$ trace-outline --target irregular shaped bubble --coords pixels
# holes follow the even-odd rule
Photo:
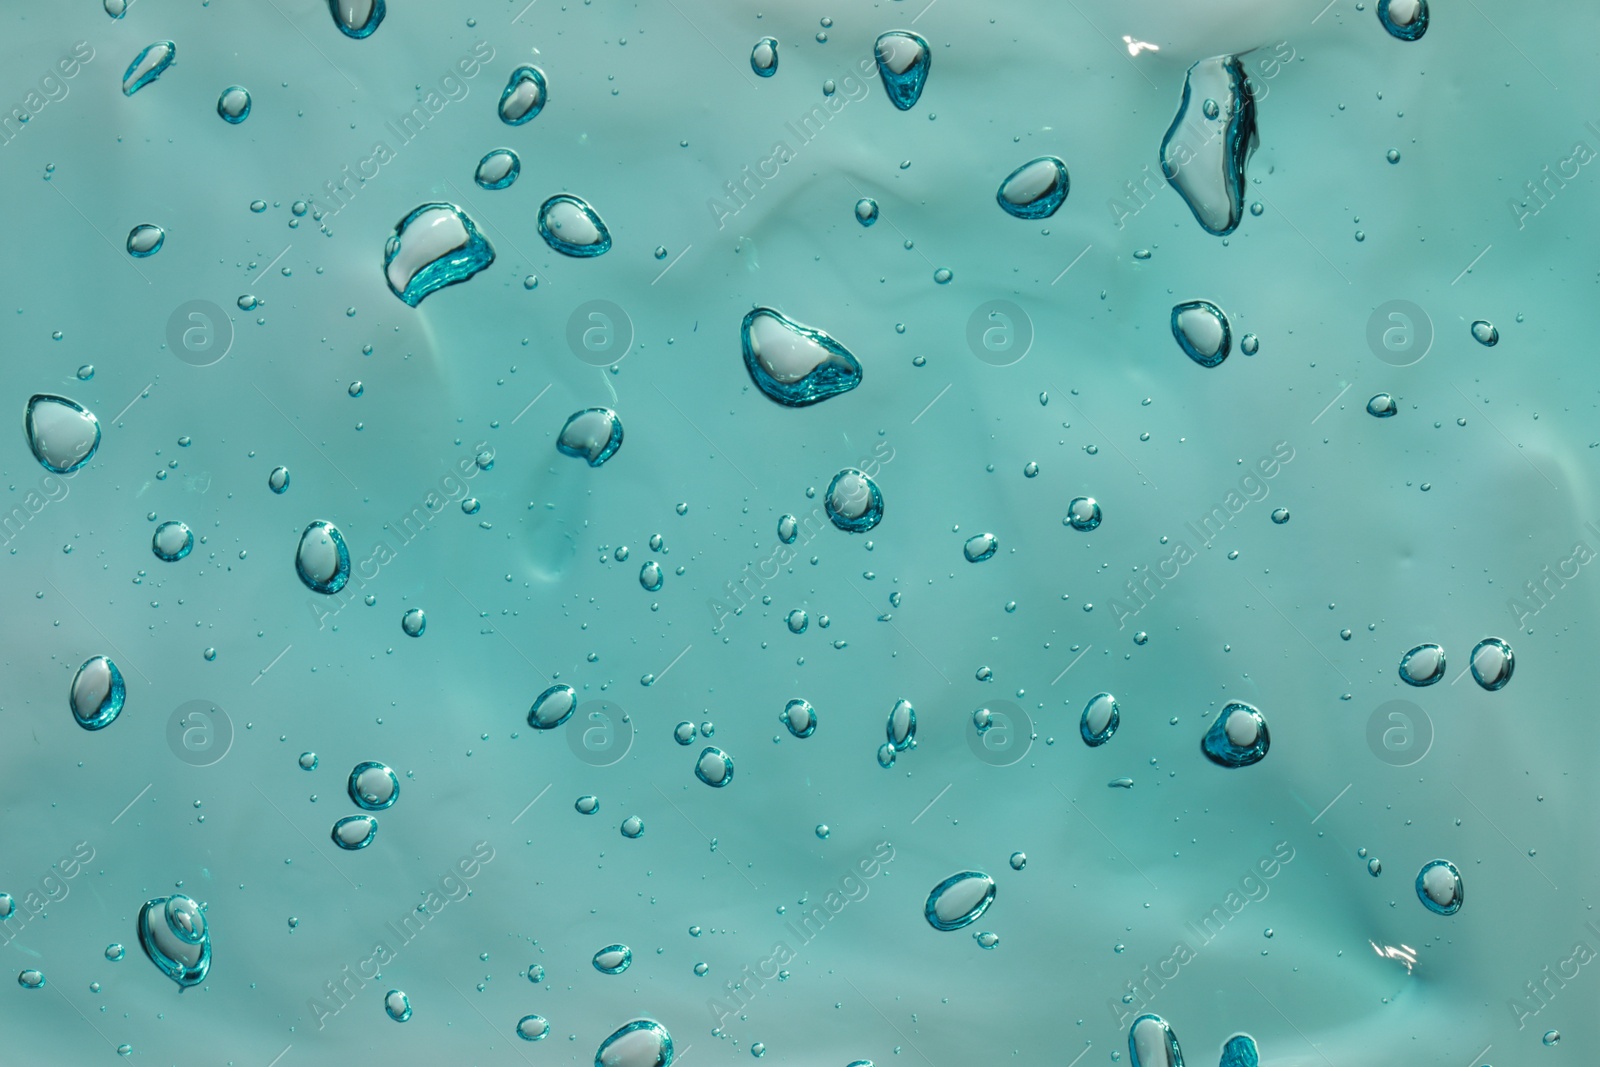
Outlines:
[[[325,521],[317,520],[309,524],[303,532],[297,547],[295,563],[297,573],[304,584],[315,592],[331,595],[340,591],[347,583],[350,573],[350,556],[345,540],[337,527]]]
[[[1065,522],[1075,530],[1087,532],[1096,529],[1102,522],[1102,509],[1093,498],[1081,497],[1072,500],[1068,506],[1068,512]]]
[[[77,671],[71,684],[69,703],[76,722],[85,730],[97,731],[111,724],[123,710],[126,692],[123,676],[113,661],[103,655],[97,655],[86,661]]]
[[[753,381],[768,397],[782,405],[793,407],[807,406],[855,388],[862,380],[862,367],[851,352],[824,331],[797,323],[771,308],[758,307],[744,316],[741,327],[741,343],[745,365]]]
[[[126,241],[126,251],[135,258],[146,258],[154,255],[161,250],[164,243],[165,233],[161,226],[150,224],[141,224],[131,230]]]
[[[799,530],[798,520],[792,515],[786,514],[780,517],[777,528],[777,534],[780,541],[785,544],[793,544],[797,538]]]
[[[1246,163],[1258,143],[1254,95],[1238,57],[1220,56],[1197,61],[1188,71],[1180,107],[1162,143],[1159,154],[1163,173],[1208,233],[1221,236],[1232,233],[1243,217]]]
[[[1009,214],[1022,219],[1041,219],[1053,215],[1066,199],[1070,186],[1069,175],[1064,161],[1054,156],[1041,156],[1017,168],[1000,185],[996,195],[999,206]]]
[[[1203,299],[1177,304],[1171,313],[1171,329],[1176,340],[1185,353],[1199,365],[1209,368],[1217,366],[1227,358],[1231,345],[1231,333],[1229,325],[1221,310],[1213,303]]]
[[[475,174],[475,181],[481,187],[487,190],[499,190],[507,188],[513,184],[519,176],[521,167],[520,159],[514,151],[504,148],[489,151],[480,161]]]
[[[523,65],[513,70],[503,91],[498,106],[498,112],[502,121],[509,125],[517,126],[527,123],[537,116],[545,105],[547,98],[547,82],[543,73],[538,67]]]
[[[153,899],[142,905],[138,916],[137,927],[141,947],[154,965],[183,989],[204,981],[211,963],[211,943],[203,906],[182,893]]]
[[[1218,1067],[1259,1067],[1259,1055],[1256,1043],[1250,1035],[1241,1033],[1232,1036],[1225,1042]]]
[[[1416,646],[1403,656],[1399,666],[1399,674],[1402,680],[1412,686],[1421,687],[1433,685],[1443,678],[1446,668],[1446,657],[1443,649],[1437,644],[1428,643]]]
[[[1498,342],[1499,338],[1498,329],[1492,324],[1482,319],[1471,323],[1471,333],[1475,340],[1487,347],[1494,347]]]
[[[390,290],[410,307],[417,307],[426,296],[442,288],[466,281],[492,264],[495,258],[494,250],[465,213],[453,204],[434,201],[417,207],[400,220],[386,243],[384,254],[384,275]]]
[[[1091,747],[1097,747],[1106,743],[1114,734],[1120,722],[1120,709],[1113,696],[1108,693],[1100,693],[1089,700],[1082,713],[1080,720],[1080,734],[1085,744]]]
[[[95,454],[101,439],[101,428],[94,414],[71,399],[53,394],[36,394],[28,400],[25,411],[25,433],[34,456],[47,469],[56,473],[70,473],[84,466]]]
[[[818,718],[814,708],[807,700],[797,698],[789,701],[779,716],[793,737],[804,739],[813,735],[818,723]]]
[[[912,31],[891,31],[881,35],[876,41],[875,52],[877,66],[889,99],[897,109],[904,111],[915,105],[923,90],[931,63],[931,51],[926,40]]]
[[[982,533],[969,538],[963,546],[963,553],[967,561],[974,563],[985,561],[994,556],[998,549],[998,539],[991,533]]]
[[[539,730],[555,729],[565,723],[574,712],[578,701],[576,692],[571,686],[557,682],[545,690],[535,700],[527,716],[528,725]]]
[[[590,815],[597,813],[600,807],[599,799],[592,795],[579,796],[575,802],[574,807],[579,814]]]
[[[555,445],[562,454],[586,460],[591,467],[599,467],[614,455],[622,445],[624,434],[622,424],[617,415],[611,409],[596,407],[577,412],[568,418]]]
[[[681,746],[687,746],[695,742],[696,734],[696,727],[692,722],[682,721],[674,729],[674,738]]]
[[[826,512],[835,526],[843,531],[858,533],[871,530],[882,520],[884,506],[882,494],[875,482],[864,473],[853,468],[847,468],[837,473],[829,484],[824,503]]]
[[[763,37],[757,42],[752,51],[750,61],[752,69],[757,76],[767,78],[775,74],[779,64],[778,41],[771,37]]]
[[[1375,417],[1386,418],[1394,416],[1398,412],[1398,407],[1392,396],[1386,393],[1378,393],[1369,400],[1366,406],[1367,412]]]
[[[854,210],[855,216],[862,227],[870,227],[878,220],[880,212],[878,203],[873,198],[861,198],[856,202]]]
[[[523,1016],[518,1022],[516,1028],[517,1035],[525,1041],[537,1041],[543,1039],[549,1032],[549,1023],[541,1016],[534,1014]]]
[[[184,558],[191,552],[194,544],[193,533],[185,523],[178,521],[168,521],[160,524],[152,535],[152,551],[155,556],[165,562],[175,562]]]
[[[379,26],[386,14],[386,0],[327,0],[330,12],[336,25],[343,34],[354,39],[363,39],[370,36]]]
[[[352,815],[338,819],[331,830],[331,838],[338,847],[347,850],[359,850],[368,847],[375,838],[378,828],[377,819],[367,815]]]
[[[538,230],[548,245],[557,252],[576,258],[592,258],[603,254],[611,248],[611,235],[598,214],[587,202],[575,196],[560,194],[547,199],[539,210]]]
[[[719,748],[708,746],[701,753],[695,766],[695,776],[704,783],[715,788],[723,787],[730,783],[734,774],[734,765],[731,757]]]
[[[412,1017],[413,1011],[407,994],[397,989],[389,991],[385,996],[384,1005],[386,1014],[394,1021],[402,1023],[407,1021]]]
[[[903,751],[915,746],[915,738],[917,722],[914,707],[908,700],[898,699],[889,713],[886,724],[886,734],[888,743],[897,751]]]
[[[1428,910],[1441,915],[1451,915],[1460,909],[1464,899],[1464,889],[1460,872],[1453,863],[1442,859],[1436,859],[1422,866],[1416,879],[1415,886],[1419,899]]]
[[[642,588],[650,592],[656,592],[662,588],[664,581],[664,572],[660,565],[652,559],[642,565],[639,577],[639,581]]]
[[[1255,707],[1245,702],[1229,702],[1221,711],[1201,741],[1202,751],[1212,762],[1224,767],[1235,768],[1253,765],[1265,757],[1270,745],[1270,736],[1265,719]]]
[[[290,484],[290,473],[287,467],[275,467],[269,474],[268,483],[270,490],[280,495],[286,491]]]
[[[611,975],[619,974],[628,969],[632,962],[631,950],[624,944],[614,944],[599,950],[594,956],[592,962],[595,969],[601,973]]]
[[[981,916],[993,901],[996,894],[996,885],[991,877],[979,871],[963,871],[944,879],[930,893],[925,903],[924,916],[934,928],[943,931],[951,931],[967,926]]]
[[[401,625],[403,633],[410,637],[417,638],[424,634],[427,623],[425,613],[421,608],[413,607],[404,612],[401,619]]]
[[[130,97],[137,91],[159,78],[175,61],[176,47],[172,41],[157,41],[142,49],[128,67],[123,77],[122,88],[124,95]]]
[[[230,124],[236,125],[243,122],[248,118],[252,105],[252,99],[248,90],[241,86],[234,85],[223,90],[218,99],[217,110],[218,116]]]
[[[1376,10],[1378,18],[1386,31],[1396,38],[1405,41],[1419,40],[1426,32],[1429,16],[1427,0],[1379,0]]]
[[[388,809],[397,801],[400,788],[398,776],[391,768],[379,762],[366,761],[356,765],[352,770],[347,781],[347,791],[350,798],[358,807],[368,811],[378,811]]]
[[[1492,636],[1481,641],[1473,649],[1470,658],[1470,668],[1474,680],[1485,690],[1496,691],[1504,687],[1511,679],[1514,668],[1514,655],[1509,645],[1501,639]]]
[[[594,1067],[670,1067],[673,1059],[673,1042],[666,1028],[653,1020],[641,1019],[629,1023],[615,1031],[600,1044],[595,1055]]]

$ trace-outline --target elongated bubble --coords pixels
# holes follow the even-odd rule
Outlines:
[[[176,894],[169,897],[154,898],[143,905],[138,915],[137,928],[141,946],[153,964],[181,987],[193,986],[205,980],[211,961],[211,944],[203,907],[186,895]]]
[[[890,31],[880,36],[876,41],[875,54],[878,70],[890,100],[897,109],[904,111],[915,105],[923,90],[931,63],[931,51],[925,39],[912,31]]]
[[[1254,97],[1242,65],[1236,56],[1219,56],[1198,61],[1188,70],[1180,108],[1162,143],[1159,154],[1163,173],[1208,233],[1221,236],[1232,233],[1243,217],[1247,162],[1258,143]]]
[[[122,83],[122,90],[125,96],[131,96],[142,88],[158,79],[175,61],[176,47],[173,41],[157,41],[142,49],[127,68]]]
[[[851,352],[824,331],[795,322],[774,309],[759,306],[745,315],[741,325],[741,343],[744,361],[751,378],[762,392],[777,403],[791,407],[807,406],[855,388],[861,383],[863,375],[861,365]]]
[[[550,198],[541,206],[538,221],[539,232],[549,246],[562,254],[576,258],[592,258],[603,254],[610,249],[612,241],[608,230],[598,214],[587,202],[575,196],[561,194]]]
[[[295,564],[298,575],[307,587],[318,593],[331,594],[339,592],[349,580],[350,560],[348,549],[342,534],[333,524],[319,520],[309,524],[303,532],[297,548]]]
[[[353,39],[363,39],[369,37],[378,28],[386,14],[386,0],[328,0],[328,5],[335,24],[342,33]]]
[[[771,37],[763,37],[757,42],[752,51],[750,60],[752,69],[756,75],[765,78],[773,76],[777,71],[779,60],[778,41]]]
[[[499,116],[507,125],[518,126],[529,122],[539,114],[547,101],[547,82],[542,70],[533,66],[518,66],[511,74],[501,96],[498,107]]]
[[[424,298],[436,290],[468,280],[494,262],[495,251],[467,215],[453,204],[436,202],[421,205],[399,221],[386,244],[384,255],[384,273],[390,290],[410,307],[417,307]]]
[[[1001,183],[996,195],[999,206],[1009,214],[1021,219],[1037,219],[1049,217],[1064,203],[1069,191],[1070,183],[1066,165],[1061,159],[1053,156],[1042,156],[1020,166]]]
[[[994,880],[986,874],[978,871],[964,871],[953,875],[940,882],[930,893],[925,904],[925,918],[936,930],[947,931],[959,929],[973,922],[983,914],[996,897],[996,886]]]
[[[72,682],[70,692],[70,706],[76,722],[85,730],[96,731],[110,725],[122,711],[125,700],[125,684],[121,672],[109,658],[103,655],[98,655],[86,661],[79,669]]]

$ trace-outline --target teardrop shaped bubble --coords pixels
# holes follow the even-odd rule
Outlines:
[[[1243,702],[1230,702],[1222,709],[1201,741],[1202,751],[1212,762],[1224,767],[1236,768],[1254,765],[1266,756],[1270,745],[1270,736],[1265,719],[1255,707]]]
[[[171,66],[175,59],[176,47],[172,41],[157,41],[145,47],[128,66],[122,81],[122,90],[125,96],[131,96],[140,89],[154,81]]]
[[[541,1016],[534,1014],[523,1016],[518,1022],[516,1030],[519,1037],[527,1041],[537,1041],[543,1039],[549,1032],[549,1023]]]
[[[642,588],[650,592],[655,592],[661,590],[664,580],[664,574],[660,565],[652,559],[642,565],[639,577],[639,581]]]
[[[1399,674],[1402,680],[1411,686],[1422,687],[1435,684],[1444,676],[1446,668],[1446,659],[1444,651],[1439,645],[1429,643],[1419,645],[1409,651],[1403,656],[1399,666]]]
[[[566,455],[586,460],[591,467],[599,467],[614,455],[622,444],[624,435],[621,421],[611,409],[597,407],[579,411],[568,418],[556,443],[557,450]]]
[[[1429,17],[1427,0],[1379,0],[1376,10],[1378,18],[1386,31],[1396,38],[1405,41],[1414,41],[1422,37],[1426,31]]]
[[[1177,1038],[1168,1023],[1160,1017],[1152,1014],[1145,1014],[1137,1018],[1130,1027],[1129,1036],[1130,1067],[1183,1067],[1183,1060]]]
[[[384,1005],[386,1014],[394,1021],[404,1023],[412,1017],[413,1011],[407,994],[399,990],[390,990],[385,996]]]
[[[309,524],[303,532],[297,548],[295,562],[296,570],[302,582],[315,592],[326,594],[338,593],[346,584],[350,574],[350,557],[345,540],[336,526],[318,519]]]
[[[802,634],[807,630],[809,623],[809,617],[806,611],[802,609],[794,609],[786,616],[786,625],[792,634]]]
[[[882,519],[884,506],[881,492],[873,480],[862,472],[853,468],[847,468],[837,473],[829,484],[824,503],[826,513],[836,527],[847,532],[860,533],[873,529]]]
[[[1397,404],[1389,393],[1378,393],[1369,400],[1366,406],[1367,412],[1375,417],[1386,418],[1394,416],[1398,410]]]
[[[575,802],[574,807],[579,814],[590,815],[597,813],[600,807],[600,802],[598,798],[592,795],[579,796]]]
[[[982,533],[969,538],[963,546],[963,553],[968,562],[975,563],[985,561],[994,556],[998,549],[998,539],[991,533]]]
[[[878,202],[871,198],[861,198],[856,202],[854,210],[855,216],[862,227],[870,227],[878,220],[880,213]]]
[[[377,819],[367,815],[354,815],[341,818],[334,824],[331,833],[332,840],[339,847],[346,850],[358,850],[366,848],[375,838],[378,828]]]
[[[1209,368],[1221,364],[1229,355],[1231,344],[1231,331],[1225,316],[1215,304],[1203,299],[1177,304],[1172,310],[1171,325],[1173,335],[1185,353],[1199,365]]]
[[[1202,227],[1210,234],[1224,236],[1236,229],[1243,216],[1247,161],[1258,144],[1254,95],[1241,62],[1234,56],[1217,56],[1196,62],[1188,71],[1179,110],[1160,147],[1160,160],[1164,176],[1186,202]],[[1216,117],[1207,117],[1202,103],[1215,101]]]
[[[1096,529],[1102,522],[1102,509],[1092,497],[1078,497],[1069,502],[1066,523],[1076,530],[1087,532]]]
[[[18,984],[24,989],[37,989],[45,987],[47,983],[45,975],[37,969],[27,969],[20,972],[18,976]]]
[[[682,721],[674,729],[674,738],[678,744],[685,746],[692,744],[696,737],[696,728],[692,722]]]
[[[272,492],[282,495],[290,485],[290,473],[287,467],[278,466],[269,474],[268,485]]]
[[[578,258],[589,258],[601,255],[609,250],[612,242],[607,228],[597,213],[587,202],[575,196],[560,194],[547,199],[539,210],[538,225],[539,233],[551,248],[565,255]]]
[[[406,610],[402,615],[401,620],[402,631],[408,636],[415,638],[421,637],[425,632],[427,623],[425,613],[421,608],[414,607]]]
[[[594,1067],[670,1067],[673,1059],[673,1042],[666,1028],[651,1020],[641,1019],[629,1023],[615,1031],[600,1044],[595,1055]]]
[[[576,692],[571,686],[557,682],[545,690],[535,700],[527,716],[528,725],[539,730],[555,729],[565,723],[574,712],[578,701]]]
[[[1017,168],[1001,184],[996,195],[999,206],[1009,214],[1022,219],[1041,219],[1053,215],[1066,199],[1070,186],[1069,175],[1064,161],[1054,156],[1041,156]]]
[[[352,770],[347,781],[347,791],[350,798],[358,807],[368,811],[384,810],[392,806],[398,798],[400,784],[396,772],[384,764],[372,760],[357,764]]]
[[[792,515],[786,514],[780,517],[777,528],[777,534],[780,541],[785,544],[793,544],[797,538],[799,530],[798,520]]]
[[[101,428],[95,415],[74,401],[62,396],[50,394],[36,394],[29,399],[25,411],[25,433],[34,456],[47,469],[56,473],[70,473],[79,469],[93,457],[101,440]]]
[[[886,724],[886,735],[888,743],[898,752],[914,747],[917,722],[914,707],[909,701],[902,698],[896,701],[888,716]]]
[[[771,37],[763,37],[757,42],[752,51],[750,61],[752,69],[757,76],[765,78],[773,76],[777,70],[779,61],[778,41]]]
[[[812,736],[816,729],[818,720],[815,710],[807,700],[797,698],[789,701],[779,716],[792,736],[803,739]]]
[[[89,659],[79,668],[71,684],[69,703],[76,721],[84,730],[95,731],[110,725],[122,711],[125,700],[125,684],[121,672],[111,660],[102,654]]]
[[[1085,744],[1091,747],[1097,747],[1106,743],[1114,734],[1120,722],[1120,709],[1113,696],[1108,693],[1100,693],[1089,700],[1082,713],[1080,721],[1080,734]]]
[[[1259,1067],[1259,1052],[1255,1041],[1250,1035],[1241,1033],[1231,1037],[1225,1042],[1218,1067]]]
[[[495,258],[494,250],[465,213],[453,204],[436,202],[421,205],[400,220],[386,243],[384,254],[384,274],[390,290],[410,307],[417,307],[425,297],[439,289],[466,281],[493,263]]]
[[[164,243],[165,233],[162,227],[151,224],[141,224],[131,230],[126,241],[126,251],[135,258],[146,258],[154,255],[161,250]]]
[[[878,70],[889,98],[896,108],[905,112],[916,104],[924,88],[931,62],[931,51],[926,40],[912,31],[891,31],[881,35],[876,42],[875,53]]]
[[[500,190],[511,186],[519,176],[521,167],[520,159],[514,151],[504,148],[489,151],[481,160],[475,173],[475,181],[482,188],[489,190]]]
[[[996,886],[991,876],[977,871],[964,871],[953,875],[939,883],[930,893],[925,904],[924,914],[931,926],[942,931],[952,931],[969,925],[983,914],[995,898]]]
[[[165,562],[175,562],[184,558],[191,552],[194,542],[193,533],[185,523],[178,521],[168,521],[160,524],[152,535],[152,550],[155,556]]]
[[[217,104],[217,113],[226,122],[236,125],[246,120],[249,116],[252,105],[252,99],[248,89],[235,85],[227,88],[220,94]]]
[[[1480,641],[1473,649],[1470,658],[1470,668],[1474,680],[1485,690],[1496,691],[1504,687],[1511,679],[1514,668],[1514,655],[1509,645],[1502,639],[1491,637]]]
[[[700,754],[695,767],[695,775],[704,783],[715,788],[725,787],[731,781],[734,774],[734,766],[731,757],[719,748],[708,746]]]
[[[631,950],[625,945],[613,944],[598,951],[594,956],[592,962],[596,970],[604,974],[612,975],[619,974],[628,969],[632,962]]]
[[[1428,910],[1441,915],[1451,915],[1460,909],[1464,899],[1464,889],[1460,873],[1456,866],[1447,860],[1436,859],[1424,865],[1417,876],[1415,885],[1418,898]]]
[[[853,354],[824,331],[797,323],[769,307],[759,307],[745,315],[741,325],[741,342],[745,365],[753,381],[772,400],[789,407],[807,406],[855,388],[862,380],[862,367]]]
[[[386,14],[385,0],[328,0],[328,5],[335,24],[343,34],[354,39],[363,39],[370,36],[379,26]]]
[[[1366,866],[1369,873],[1372,877],[1377,877],[1381,875],[1382,871],[1382,864],[1380,859],[1376,857],[1372,857],[1368,861]]]
[[[141,946],[150,960],[164,974],[183,988],[203,982],[208,972],[211,959],[211,944],[203,907],[185,894],[151,899],[141,907],[137,923],[137,929]]]
[[[502,121],[509,125],[518,126],[527,123],[537,116],[545,105],[547,98],[547,83],[543,72],[537,67],[525,65],[513,70],[499,100],[498,112]]]
[[[1484,320],[1479,320],[1471,323],[1471,332],[1475,340],[1487,347],[1493,347],[1498,343],[1499,337],[1497,328],[1491,323]]]

